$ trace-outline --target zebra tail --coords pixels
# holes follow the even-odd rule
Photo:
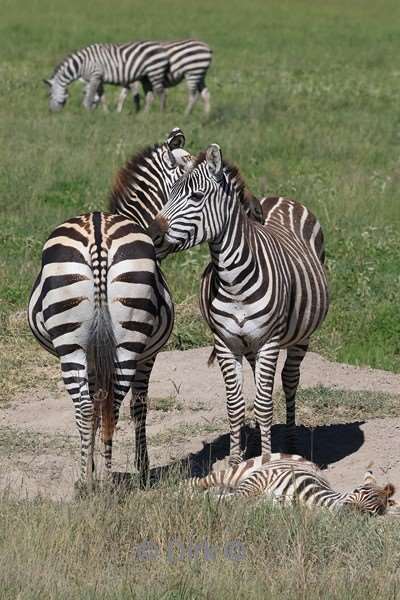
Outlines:
[[[95,314],[92,324],[91,333],[89,341],[89,352],[93,357],[95,380],[95,401],[99,403],[101,411],[102,439],[103,442],[108,442],[112,440],[115,425],[114,418],[114,391],[116,352],[116,342],[112,326],[111,316],[108,307],[107,302],[104,298],[102,301],[95,301]]]

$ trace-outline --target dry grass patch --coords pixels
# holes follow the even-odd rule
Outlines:
[[[273,507],[267,502],[257,503],[246,501],[220,504],[205,496],[190,498],[178,492],[173,477],[152,491],[118,495],[102,494],[69,504],[51,502],[40,499],[31,502],[15,501],[3,496],[0,506],[0,583],[3,600],[98,598],[116,599],[135,598],[195,599],[216,598],[292,599],[297,598],[394,598],[399,581],[400,523],[389,519],[373,519],[351,514],[333,515],[324,511],[312,512],[296,508]]]

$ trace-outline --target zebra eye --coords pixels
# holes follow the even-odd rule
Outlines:
[[[203,199],[204,195],[204,193],[200,192],[193,192],[192,194],[192,198],[199,201]]]

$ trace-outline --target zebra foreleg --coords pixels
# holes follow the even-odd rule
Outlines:
[[[129,92],[128,88],[124,87],[123,87],[119,95],[117,105],[116,111],[119,113],[121,112],[126,98]]]
[[[83,103],[84,107],[88,110],[92,110],[98,104],[100,95],[98,91],[102,84],[101,78],[98,76],[93,76],[90,80],[86,87],[84,100]],[[96,95],[97,97],[97,103],[96,100]]]
[[[227,402],[227,409],[230,428],[230,449],[229,464],[234,465],[240,463],[243,458],[243,454],[241,450],[241,430],[245,420],[245,404],[242,392],[242,384],[243,380],[242,371],[242,356],[232,354],[226,347],[222,351],[221,347],[216,344],[216,351],[217,357],[223,376],[226,390]]]
[[[282,378],[282,385],[286,400],[286,412],[287,440],[288,452],[293,453],[295,449],[295,399],[300,377],[300,366],[308,349],[309,344],[308,340],[297,345],[287,348],[287,355],[281,376]]]
[[[279,351],[278,341],[273,340],[263,346],[256,356],[255,376],[256,388],[256,396],[254,408],[255,416],[257,422],[260,428],[261,438],[261,454],[269,454],[271,451],[271,432],[273,412],[273,403],[272,398],[274,379]]]
[[[155,357],[138,366],[132,386],[132,395],[130,409],[131,413],[131,417],[134,423],[135,431],[135,467],[139,472],[142,487],[146,485],[147,481],[149,462],[147,447],[146,436],[147,397],[149,381],[155,359]]]

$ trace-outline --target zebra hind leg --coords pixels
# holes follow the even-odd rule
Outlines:
[[[93,399],[90,393],[88,379],[88,370],[86,356],[83,351],[75,352],[73,357],[70,355],[61,358],[61,366],[64,384],[73,401],[75,410],[75,417],[80,437],[80,446],[81,450],[80,463],[80,475],[76,485],[78,493],[92,492],[94,484],[94,462],[93,458],[94,450],[94,441],[96,429],[95,413]]]
[[[210,113],[210,94],[208,88],[205,87],[201,92],[201,96],[204,104],[204,110],[206,115],[208,116]]]
[[[135,431],[135,466],[140,475],[140,482],[142,487],[146,486],[148,478],[149,459],[147,450],[146,431],[147,401],[147,397],[149,381],[155,359],[155,356],[153,358],[138,366],[136,371],[135,378],[132,384],[132,395],[130,409],[132,419],[134,423]]]
[[[287,452],[294,453],[296,448],[295,423],[295,399],[300,377],[300,366],[308,349],[309,341],[287,348],[287,355],[281,376],[282,378],[282,385],[286,400],[286,423],[287,431],[286,435],[287,441]]]

